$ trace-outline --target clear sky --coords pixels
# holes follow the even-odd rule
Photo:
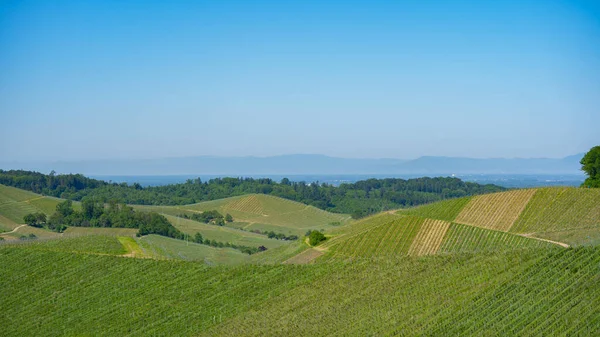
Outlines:
[[[336,156],[413,158],[425,155],[484,157],[560,157],[585,151],[600,143],[600,6],[597,1],[307,1],[24,1],[0,1],[0,161],[65,160],[100,158],[148,158],[203,155],[239,156],[314,153]]]

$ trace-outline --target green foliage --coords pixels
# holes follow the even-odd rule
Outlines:
[[[582,166],[582,170],[589,176],[582,185],[582,187],[595,188],[600,188],[600,146],[595,146],[587,152],[581,160],[580,163]]]
[[[225,221],[228,222],[233,222],[234,220],[231,214],[227,213],[225,217]]]
[[[418,205],[451,198],[501,191],[506,189],[493,185],[482,185],[462,181],[456,178],[378,179],[371,179],[350,184],[343,184],[338,187],[326,184],[298,182],[291,182],[285,178],[280,184],[270,179],[234,178],[216,178],[203,183],[200,179],[190,180],[183,184],[149,187],[143,187],[138,184],[130,186],[126,184],[113,184],[76,175],[44,175],[36,172],[20,171],[0,171],[0,183],[66,199],[81,200],[85,197],[95,197],[103,201],[116,200],[130,204],[153,205],[178,205],[191,204],[199,202],[255,193],[271,195],[300,202],[333,212],[351,214],[355,219],[385,210]]]
[[[23,219],[25,223],[31,226],[36,227],[41,227],[46,224],[47,219],[45,214],[40,212],[36,212],[38,213],[31,213],[26,215]]]
[[[308,235],[309,241],[309,243],[311,246],[315,246],[322,242],[326,240],[326,238],[324,234],[318,231],[314,230],[310,232],[310,234]]]

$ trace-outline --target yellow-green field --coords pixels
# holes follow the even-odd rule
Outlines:
[[[133,206],[137,209],[144,210],[150,210],[169,215],[176,215],[184,213],[201,212],[215,209],[224,215],[230,213],[236,222],[228,225],[248,230],[273,231],[290,235],[294,234],[300,236],[309,230],[325,230],[335,228],[329,223],[336,222],[346,223],[350,221],[350,216],[332,213],[310,206],[289,200],[267,195],[253,194],[188,205],[178,206]]]

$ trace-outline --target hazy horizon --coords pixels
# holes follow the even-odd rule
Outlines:
[[[512,1],[490,2],[453,0],[440,2],[337,1],[321,2],[239,1],[199,2],[95,1],[85,2],[7,1],[0,6],[0,162],[63,161],[211,156],[237,157],[311,153],[343,158],[389,158],[414,159],[423,156],[482,158],[560,158],[585,152],[600,142],[600,112],[600,5],[591,1]]]

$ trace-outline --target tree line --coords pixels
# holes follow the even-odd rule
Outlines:
[[[0,184],[16,187],[51,196],[74,200],[81,200],[86,197],[93,197],[102,201],[115,200],[129,204],[154,205],[182,205],[254,193],[259,193],[276,196],[314,206],[321,209],[338,213],[352,214],[355,219],[385,210],[419,205],[445,199],[503,191],[507,189],[493,184],[483,185],[449,177],[404,179],[393,178],[383,179],[370,179],[336,186],[324,183],[293,182],[286,178],[279,182],[266,178],[257,179],[251,178],[217,178],[203,181],[199,178],[187,180],[185,183],[160,186],[144,187],[138,184],[114,183],[88,178],[80,174],[71,174],[57,175],[53,172],[47,175],[36,172],[18,170],[0,171]]]

